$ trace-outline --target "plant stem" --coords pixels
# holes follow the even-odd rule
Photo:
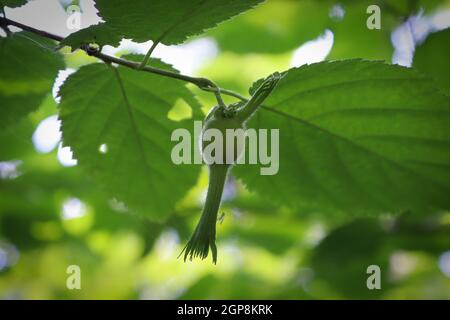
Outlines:
[[[158,41],[154,41],[152,44],[152,45],[146,54],[143,60],[140,65],[139,69],[140,69],[144,68],[147,64],[151,56],[151,55],[159,43]]]
[[[262,104],[263,102],[270,94],[276,86],[279,81],[282,77],[281,73],[276,72],[267,78],[262,84],[256,91],[251,98],[238,112],[236,116],[239,119],[243,122],[246,122],[256,111]]]
[[[219,88],[221,94],[227,95],[238,99],[245,102],[249,100],[243,96],[233,91],[221,88]],[[205,88],[204,91],[216,92],[217,91],[215,88],[209,89],[210,88]]]
[[[210,248],[212,255],[213,263],[215,264],[217,260],[217,250],[215,242],[216,238],[216,230],[217,216],[220,205],[224,187],[230,167],[229,165],[219,164],[214,164],[209,166],[209,180],[207,196],[200,220],[199,221],[193,234],[185,247],[182,251],[179,256],[184,255],[184,261],[198,257],[205,259],[208,255]]]
[[[124,59],[104,54],[90,46],[82,46],[80,49],[86,52],[88,55],[96,57],[106,63],[113,63],[139,71],[147,72],[191,83],[195,85],[202,90],[215,93],[219,105],[223,103],[220,95],[221,93],[227,95],[232,96],[241,100],[248,100],[238,94],[228,90],[219,88],[214,82],[206,78],[200,77],[194,77],[145,65],[148,62],[144,59],[143,63],[138,63]],[[26,31],[33,33],[46,38],[61,42],[64,38],[60,36],[28,26],[19,22],[11,20],[5,17],[0,17],[0,25],[5,26],[14,26]],[[150,58],[149,52],[151,56],[152,50],[147,53]],[[142,64],[146,61],[143,67]]]
[[[60,36],[52,34],[48,32],[41,30],[22,24],[22,23],[11,20],[5,17],[0,17],[0,24],[9,25],[17,27],[23,30],[31,32],[36,34],[59,42],[63,40],[64,38]]]

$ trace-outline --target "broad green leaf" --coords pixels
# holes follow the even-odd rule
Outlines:
[[[0,8],[3,7],[7,7],[14,8],[22,6],[27,3],[27,0],[0,0]]]
[[[218,28],[211,30],[208,34],[214,36],[218,43],[221,49],[242,53],[254,52],[271,53],[278,53],[292,50],[296,48],[306,41],[314,39],[324,32],[331,22],[329,18],[329,11],[331,7],[330,1],[316,1],[312,0],[298,1],[272,0],[259,7],[230,21],[226,22]]]
[[[129,39],[139,42],[144,42],[150,40],[161,42],[168,45],[181,43],[191,36],[203,33],[205,29],[213,28],[219,23],[230,18],[259,4],[264,0],[157,0],[151,1],[137,0],[132,3],[116,0],[96,0],[96,5],[102,18],[106,21],[105,25],[90,27],[86,30],[81,31],[86,38],[84,42],[89,43],[94,38],[99,40],[102,44],[113,44],[117,42],[117,34]],[[75,48],[80,42],[82,36],[75,34],[64,43]]]
[[[201,115],[199,105],[188,89],[179,81],[144,72],[140,72],[122,67],[109,67],[103,64],[93,64],[81,68],[67,80],[61,89],[60,117],[62,121],[63,143],[71,147],[80,165],[88,170],[94,177],[111,195],[124,202],[132,209],[147,216],[159,219],[166,217],[173,209],[176,202],[195,184],[199,170],[199,166],[182,165],[178,166],[171,161],[171,132],[177,128],[193,129],[193,120],[171,121],[168,117],[169,112],[175,105],[182,105],[186,108],[190,108],[193,119],[199,119]],[[164,68],[170,68],[158,60],[152,60],[152,64]],[[127,57],[134,60],[138,57]]]
[[[450,72],[449,74],[450,66],[450,28],[430,35],[429,35],[425,42],[417,48],[414,57],[413,66],[423,72],[433,77],[444,91],[450,94]]]
[[[32,141],[32,135],[35,128],[32,124],[28,119],[21,120],[16,125],[0,129],[0,162],[5,161],[11,161],[17,159],[22,159],[23,155],[30,150],[34,151]]]
[[[10,37],[4,38],[0,38],[0,127],[4,127],[15,123],[24,116],[37,109],[48,93],[50,93],[55,79],[59,70],[64,68],[63,60],[59,53],[52,51],[50,41],[45,41],[28,33],[21,32],[19,33],[13,33]]]
[[[100,48],[107,44],[115,47],[119,46],[120,42],[122,38],[121,34],[110,28],[108,24],[104,23],[99,23],[101,24],[94,25],[71,34],[61,41],[62,46],[68,45],[74,50],[80,47],[85,44],[97,44]]]
[[[450,100],[435,89],[429,79],[410,69],[381,63],[356,60],[325,62],[291,69],[265,103],[265,107],[255,114],[249,126],[264,129],[279,129],[279,173],[271,176],[260,176],[260,165],[237,165],[234,170],[247,186],[277,203],[310,211],[331,212],[339,211],[350,214],[396,212],[405,210],[450,208],[450,110]]]

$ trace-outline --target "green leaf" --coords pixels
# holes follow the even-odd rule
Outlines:
[[[14,8],[22,6],[26,4],[27,2],[27,0],[0,0],[0,8],[3,7],[7,7]]]
[[[251,119],[250,126],[264,129],[279,128],[279,173],[271,176],[261,176],[258,165],[236,165],[235,171],[249,187],[277,203],[305,210],[331,213],[337,211],[351,214],[391,212],[418,209],[450,208],[450,100],[431,85],[429,79],[410,69],[381,63],[356,60],[335,62],[325,62],[291,69],[278,85],[261,110]]]
[[[417,48],[414,57],[413,65],[421,71],[433,77],[447,94],[450,94],[450,72],[449,74],[450,66],[450,28],[430,35],[429,35],[425,42]]]
[[[23,159],[24,154],[30,149],[34,152],[33,148],[32,139],[32,135],[35,128],[28,119],[23,119],[25,120],[21,121],[16,125],[9,127],[0,129],[0,162],[5,161],[10,161],[14,159]]]
[[[71,147],[80,165],[88,170],[93,176],[111,195],[124,202],[132,209],[138,212],[157,219],[165,218],[173,209],[175,204],[197,180],[200,166],[188,165],[175,165],[171,160],[171,132],[177,128],[193,129],[192,120],[173,121],[168,118],[169,111],[176,105],[182,105],[191,111],[193,119],[201,119],[200,107],[191,93],[181,82],[145,72],[139,72],[127,68],[107,66],[103,64],[93,64],[81,68],[67,80],[61,89],[60,118],[62,122],[63,142]],[[152,64],[164,68],[170,68],[158,60],[152,60]],[[99,152],[102,145],[106,145],[106,153]],[[126,57],[134,61],[143,57]]]
[[[31,112],[36,110],[44,99],[47,94],[51,91],[53,84],[59,70],[65,68],[61,55],[50,48],[54,44],[49,41],[45,41],[28,33],[21,32],[19,33],[13,33],[10,37],[0,38],[0,127],[4,127],[13,124]]]
[[[101,39],[101,44],[113,44],[117,42],[117,33],[125,38],[140,42],[151,40],[164,43],[168,45],[181,43],[191,36],[203,33],[205,29],[214,27],[219,23],[255,6],[265,0],[157,0],[153,1],[137,0],[132,3],[116,0],[96,0],[96,5],[102,18],[106,21],[106,26],[100,25],[103,27],[94,26],[84,30],[82,35],[74,35],[64,43],[74,48],[78,45],[82,36],[86,36],[83,43],[89,43],[92,39],[94,34],[96,39]]]
[[[79,31],[71,34],[61,41],[61,46],[70,46],[74,50],[80,47],[85,44],[96,44],[101,47],[105,45],[110,45],[115,47],[119,46],[120,42],[122,38],[121,34],[110,28],[108,24],[100,23],[100,24],[91,26],[87,28],[79,30]]]

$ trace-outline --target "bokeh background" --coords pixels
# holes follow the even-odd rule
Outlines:
[[[79,51],[72,53],[66,47],[63,51],[67,67],[55,80],[53,93],[46,98],[39,110],[16,126],[0,132],[0,299],[348,299],[450,299],[450,212],[436,212],[418,217],[409,213],[385,214],[380,217],[358,217],[342,215],[323,215],[319,212],[299,212],[275,205],[248,191],[233,177],[226,185],[222,210],[225,218],[218,225],[218,263],[214,266],[210,259],[185,263],[177,257],[197,222],[205,196],[207,181],[206,170],[166,222],[155,222],[134,214],[122,203],[102,192],[78,166],[69,148],[60,146],[61,137],[57,115],[59,87],[78,67],[96,61]],[[324,60],[356,58],[376,59],[409,67],[413,66],[434,77],[443,90],[450,90],[450,33],[444,30],[450,26],[450,1],[391,0],[373,1],[268,0],[265,4],[222,24],[217,28],[180,46],[158,46],[154,55],[172,64],[183,73],[208,77],[223,87],[245,94],[252,82],[273,72]],[[35,0],[20,8],[6,10],[6,15],[11,19],[63,36],[75,31],[67,28],[68,7],[75,4],[81,7],[81,27],[100,22],[92,0]],[[146,53],[152,42],[139,44],[124,40],[118,48],[104,47],[107,54]],[[382,290],[368,290],[366,268],[373,264],[381,266]],[[381,30],[368,30],[366,7],[377,3],[381,9]],[[81,267],[81,290],[66,289],[67,268],[70,264]],[[214,104],[213,96],[193,88],[206,111]]]

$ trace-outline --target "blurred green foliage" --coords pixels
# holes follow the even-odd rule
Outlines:
[[[385,214],[380,218],[371,217],[355,219],[351,216],[313,211],[302,212],[277,205],[250,192],[234,178],[226,186],[223,208],[224,218],[218,225],[219,262],[215,267],[208,261],[184,262],[177,257],[194,226],[200,212],[207,182],[206,171],[202,172],[197,183],[177,205],[172,215],[165,222],[155,222],[129,211],[124,204],[107,196],[92,178],[86,175],[79,166],[65,168],[57,160],[57,149],[45,154],[37,152],[32,142],[33,132],[41,121],[58,112],[58,107],[49,93],[39,107],[17,124],[0,130],[0,164],[15,162],[13,170],[2,169],[0,179],[0,298],[7,299],[236,299],[352,299],[356,298],[399,299],[450,299],[450,262],[441,257],[450,250],[450,212],[436,212]],[[449,1],[377,1],[382,8],[384,28],[380,31],[368,31],[365,27],[365,1],[340,1],[345,16],[338,19],[329,15],[336,3],[332,1],[306,1],[270,0],[266,4],[225,23],[206,34],[216,40],[221,50],[216,58],[206,64],[198,73],[215,80],[219,85],[246,94],[247,89],[255,80],[275,71],[289,68],[294,48],[322,34],[328,27],[334,34],[334,44],[328,59],[363,58],[391,60],[394,49],[390,41],[390,32],[421,7],[428,13],[447,5]],[[447,93],[448,85],[448,55],[443,55],[443,43],[448,48],[448,31],[431,36],[417,51],[419,58],[413,62],[423,72],[432,75]],[[382,290],[367,290],[367,266],[380,265],[382,272]],[[82,290],[66,289],[67,270],[68,265],[80,265]],[[64,54],[67,65],[74,68],[94,62],[92,58],[78,52]],[[83,205],[82,214],[69,216],[63,206],[71,199],[79,199]],[[211,96],[194,89],[205,111],[215,102]],[[15,5],[24,1],[6,1]],[[6,100],[0,100],[1,108]]]
[[[450,29],[444,30],[431,34],[418,49],[414,57],[414,67],[424,72],[433,76],[439,86],[449,94],[450,94],[450,72],[443,72],[443,70],[450,70],[450,58],[449,60],[450,52]]]

